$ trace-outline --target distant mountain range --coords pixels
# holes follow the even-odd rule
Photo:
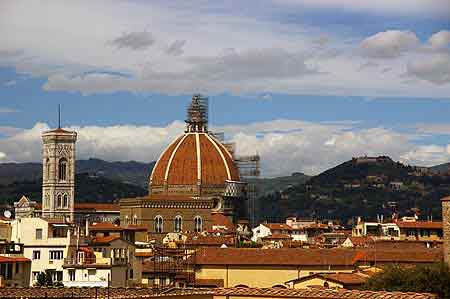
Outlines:
[[[76,160],[76,173],[87,173],[93,176],[97,176],[136,185],[147,189],[148,182],[148,178],[156,162],[144,163],[134,161],[124,162],[108,162],[103,160],[91,158],[87,160]],[[0,185],[7,185],[15,182],[40,180],[42,177],[42,163],[2,163],[0,166]]]
[[[290,176],[255,179],[251,180],[258,188],[260,196],[258,200],[258,216],[259,220],[281,221],[290,216],[325,218],[348,221],[357,216],[361,216],[367,219],[374,219],[378,213],[388,217],[394,212],[404,215],[420,212],[423,217],[432,216],[437,220],[441,215],[440,198],[450,194],[450,175],[447,175],[450,163],[427,168],[417,168],[396,162],[387,157],[378,157],[363,159],[352,159],[315,176],[308,176],[301,173],[295,173]],[[141,196],[147,194],[148,178],[156,162],[142,163],[133,161],[127,162],[109,162],[98,159],[76,161],[77,177],[76,197],[79,202],[110,202],[125,197]],[[11,203],[18,200],[23,194],[38,202],[41,197],[42,165],[38,163],[0,163],[0,203]],[[440,176],[432,175],[441,172]]]

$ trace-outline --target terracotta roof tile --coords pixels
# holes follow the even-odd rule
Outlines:
[[[288,234],[274,233],[274,234],[263,237],[262,240],[271,240],[280,239],[284,240],[288,239],[292,239],[293,238],[289,235]]]
[[[354,246],[358,247],[362,246],[366,246],[370,244],[375,242],[375,241],[372,237],[368,236],[362,236],[358,237],[349,237],[350,240]]]
[[[397,224],[400,228],[416,228],[435,229],[442,229],[442,222],[432,221],[398,221]]]
[[[225,185],[225,180],[239,181],[239,174],[236,166],[229,153],[221,143],[205,133],[186,133],[178,138],[163,152],[154,168],[151,177],[151,185],[155,187],[164,185],[167,174],[167,184],[174,186],[178,185],[189,186],[197,186],[198,180],[198,176],[200,175],[202,185],[217,186]],[[200,161],[198,161],[198,151],[200,156]]]
[[[378,250],[368,248],[370,249],[363,249],[359,250],[360,253],[357,257],[358,261],[363,262],[385,262],[408,263],[435,263],[443,261],[443,252],[441,249],[437,248],[422,249],[422,250],[414,248],[411,250]]]
[[[325,265],[338,266],[347,266],[354,265],[357,261],[356,256],[358,252],[354,250],[338,249],[314,249],[292,248],[270,249],[240,248],[201,248],[196,252],[195,259],[195,263],[202,265],[310,265],[321,266]]]
[[[23,262],[31,262],[31,260],[27,258],[23,257],[13,257],[1,256],[0,254],[0,263],[6,263]]]
[[[91,240],[92,244],[107,244],[118,239],[120,239],[120,236],[106,236],[102,237],[96,237]]]
[[[262,225],[272,230],[292,230],[292,227],[286,224],[282,223],[263,223]]]
[[[217,296],[250,297],[290,298],[315,299],[323,298],[334,299],[416,299],[433,299],[437,297],[434,294],[420,293],[374,291],[345,290],[343,289],[294,289],[272,288],[244,288],[236,287],[234,288],[200,289],[173,289],[165,291],[163,296],[192,295],[204,295],[208,294]]]
[[[367,291],[336,289],[306,289],[258,288],[191,288],[179,289],[175,288],[167,289],[159,295],[156,291],[149,288],[0,288],[0,298],[93,298],[97,296],[100,298],[130,298],[141,298],[164,297],[206,295],[245,297],[297,298],[302,299],[317,299],[321,298],[334,299],[435,299],[436,295],[424,293],[391,292],[381,291]]]
[[[234,229],[234,226],[229,217],[219,213],[215,213],[217,214],[212,214],[211,218],[212,226],[218,226],[225,227],[229,229]]]

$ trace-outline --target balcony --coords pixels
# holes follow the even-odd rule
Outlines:
[[[128,259],[126,258],[65,258],[64,261],[63,267],[68,268],[92,268],[110,266],[123,266],[128,264]]]

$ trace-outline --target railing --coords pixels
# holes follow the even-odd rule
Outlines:
[[[73,266],[94,265],[124,265],[128,264],[128,259],[126,258],[65,258],[64,261],[64,266],[68,267]]]

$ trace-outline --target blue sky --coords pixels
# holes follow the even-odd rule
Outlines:
[[[16,1],[0,1],[0,35],[4,37],[0,47],[0,162],[38,161],[40,157],[40,133],[56,125],[58,104],[62,105],[63,125],[79,131],[79,158],[95,157],[110,160],[154,161],[170,139],[182,132],[185,109],[193,93],[200,92],[210,97],[211,124],[214,130],[226,132],[229,140],[236,142],[239,154],[261,153],[264,175],[273,176],[298,171],[314,174],[357,155],[387,154],[408,164],[431,165],[450,161],[450,120],[450,4],[445,0],[380,0],[375,6],[372,1],[340,0],[270,0],[254,2],[230,1],[225,3],[208,1],[175,1],[168,3],[161,1],[45,1],[40,5]]]

